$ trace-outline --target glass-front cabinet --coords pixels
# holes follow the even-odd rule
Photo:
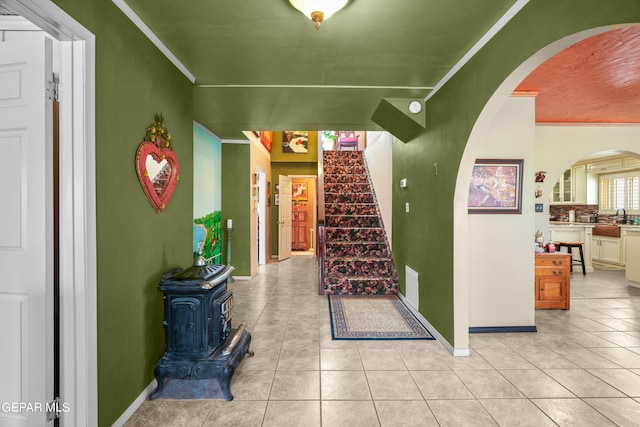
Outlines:
[[[586,193],[586,170],[585,165],[576,165],[571,168],[565,170],[560,178],[554,185],[550,202],[553,203],[577,203],[582,204],[586,203],[587,196]]]

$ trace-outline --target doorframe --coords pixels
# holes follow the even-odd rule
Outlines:
[[[314,183],[314,190],[315,196],[312,201],[313,205],[312,209],[313,213],[312,222],[309,226],[309,231],[313,233],[310,240],[310,250],[313,250],[317,256],[317,236],[318,210],[318,175],[287,175],[292,179],[313,179]]]
[[[267,263],[267,259],[266,252],[267,254],[266,236],[267,218],[266,213],[267,211],[266,206],[267,202],[266,195],[267,190],[266,185],[266,172],[259,167],[256,167],[258,191],[258,206],[257,219],[260,223],[261,227],[258,228],[258,243],[259,241],[257,259],[258,267]]]
[[[61,385],[60,396],[70,409],[60,420],[60,426],[97,425],[98,402],[97,387],[97,308],[95,174],[95,36],[50,0],[5,0],[6,7],[21,16],[61,42],[60,91],[61,96],[60,149],[60,284]]]

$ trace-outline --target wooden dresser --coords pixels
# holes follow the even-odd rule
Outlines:
[[[539,253],[535,255],[535,309],[563,309],[568,310],[570,307],[570,277],[571,255],[566,253],[552,252],[554,253]]]

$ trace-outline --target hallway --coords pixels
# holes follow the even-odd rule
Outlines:
[[[332,341],[326,297],[317,295],[316,258],[304,256],[262,266],[257,277],[249,281],[234,281],[229,288],[234,292],[233,325],[244,322],[252,334],[253,358],[245,358],[232,381],[233,401],[187,401],[165,400],[145,401],[125,426],[324,426],[462,426],[529,425],[533,426],[576,425],[585,426],[636,425],[640,417],[640,289],[627,287],[623,272],[597,271],[586,276],[573,273],[571,311],[536,311],[537,333],[474,334],[470,337],[471,357],[452,357],[438,341]]]

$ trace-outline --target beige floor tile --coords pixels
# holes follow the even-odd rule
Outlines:
[[[532,402],[537,406],[550,418],[561,427],[564,426],[597,427],[616,426],[597,411],[580,399],[536,399]]]
[[[555,370],[544,370],[547,374],[574,394],[579,397],[624,397],[623,394],[605,382],[585,370],[580,369],[562,370]]]
[[[469,357],[452,357],[445,359],[446,363],[450,366],[452,370],[456,371],[463,370],[470,370],[495,369],[480,355],[475,350],[471,350]]]
[[[551,351],[547,348],[524,348],[520,349],[515,349],[515,351],[532,364],[539,369],[570,369],[579,368],[578,366],[566,358],[553,351]]]
[[[152,426],[175,427],[188,427],[196,425],[202,425],[209,414],[210,408],[210,401],[202,400],[165,400],[161,402],[151,414],[147,420],[145,425]]]
[[[437,427],[438,423],[432,413],[425,401],[421,400],[417,401],[405,400],[403,401],[375,401],[374,404],[377,412],[381,427]]]
[[[322,427],[372,427],[379,426],[378,418],[372,401],[322,401]]]
[[[634,352],[628,349],[620,347],[615,347],[613,348],[596,348],[590,349],[593,351],[619,365],[624,368],[631,369],[635,368],[640,370],[640,354]]]
[[[320,351],[320,364],[322,370],[364,370],[360,356],[360,352],[357,348],[337,349],[330,349],[322,348]]]
[[[488,412],[501,426],[538,427],[550,427],[557,425],[528,399],[481,399],[480,402]]]
[[[569,391],[542,371],[537,370],[500,370],[500,372],[508,381],[514,385],[528,398],[547,398],[576,397]]]
[[[470,399],[474,396],[470,391],[453,371],[410,371],[411,374],[421,393],[425,399]]]
[[[298,427],[302,426],[309,427],[321,427],[320,403],[318,400],[304,401],[278,401],[270,400],[267,405],[263,424],[262,427]]]
[[[281,351],[277,367],[278,370],[319,370],[320,364],[320,360],[319,347],[309,348],[289,348],[283,347]]]
[[[400,348],[397,350],[405,365],[410,370],[450,370],[451,368],[446,362],[443,356],[432,351],[419,349],[404,348]]]
[[[372,398],[367,378],[363,370],[357,371],[321,371],[321,396],[323,400],[371,400]]]
[[[366,377],[374,400],[417,400],[423,398],[416,384],[408,371],[366,371]]]
[[[600,355],[586,348],[561,348],[559,349],[554,349],[554,351],[584,369],[591,368],[619,368],[619,365]]]
[[[486,349],[476,349],[476,352],[481,355],[484,359],[496,369],[534,369],[535,367],[528,361],[513,350],[511,349]]]
[[[589,372],[617,389],[630,397],[640,397],[640,377],[631,371],[624,369],[588,369]]]
[[[271,347],[267,347],[256,349],[251,346],[251,350],[254,352],[254,356],[246,356],[236,371],[253,370],[276,370],[280,354],[280,345]]]
[[[360,349],[360,355],[365,370],[406,370],[407,368],[395,347],[390,348],[370,348]]]
[[[229,402],[223,401],[212,402],[209,414],[202,427],[260,427],[263,421],[267,404],[267,401],[240,401],[234,400]]]
[[[637,427],[640,423],[640,402],[636,400],[627,398],[589,398],[584,401],[619,426],[624,427]]]
[[[268,371],[246,370],[244,371],[238,371],[233,375],[231,385],[231,391],[235,400],[267,400],[269,397],[274,377],[275,371]]]
[[[461,380],[477,398],[519,398],[524,397],[520,391],[512,384],[503,377],[498,371],[492,370],[482,370],[478,371],[460,371],[456,373]]]
[[[633,333],[619,332],[594,332],[594,334],[608,341],[620,346],[629,347],[635,347],[640,346],[640,337],[633,336]]]
[[[320,400],[320,375],[319,371],[276,371],[269,399],[272,400]]]
[[[445,427],[464,426],[485,427],[498,425],[480,403],[476,400],[428,400],[427,403],[440,426]]]

